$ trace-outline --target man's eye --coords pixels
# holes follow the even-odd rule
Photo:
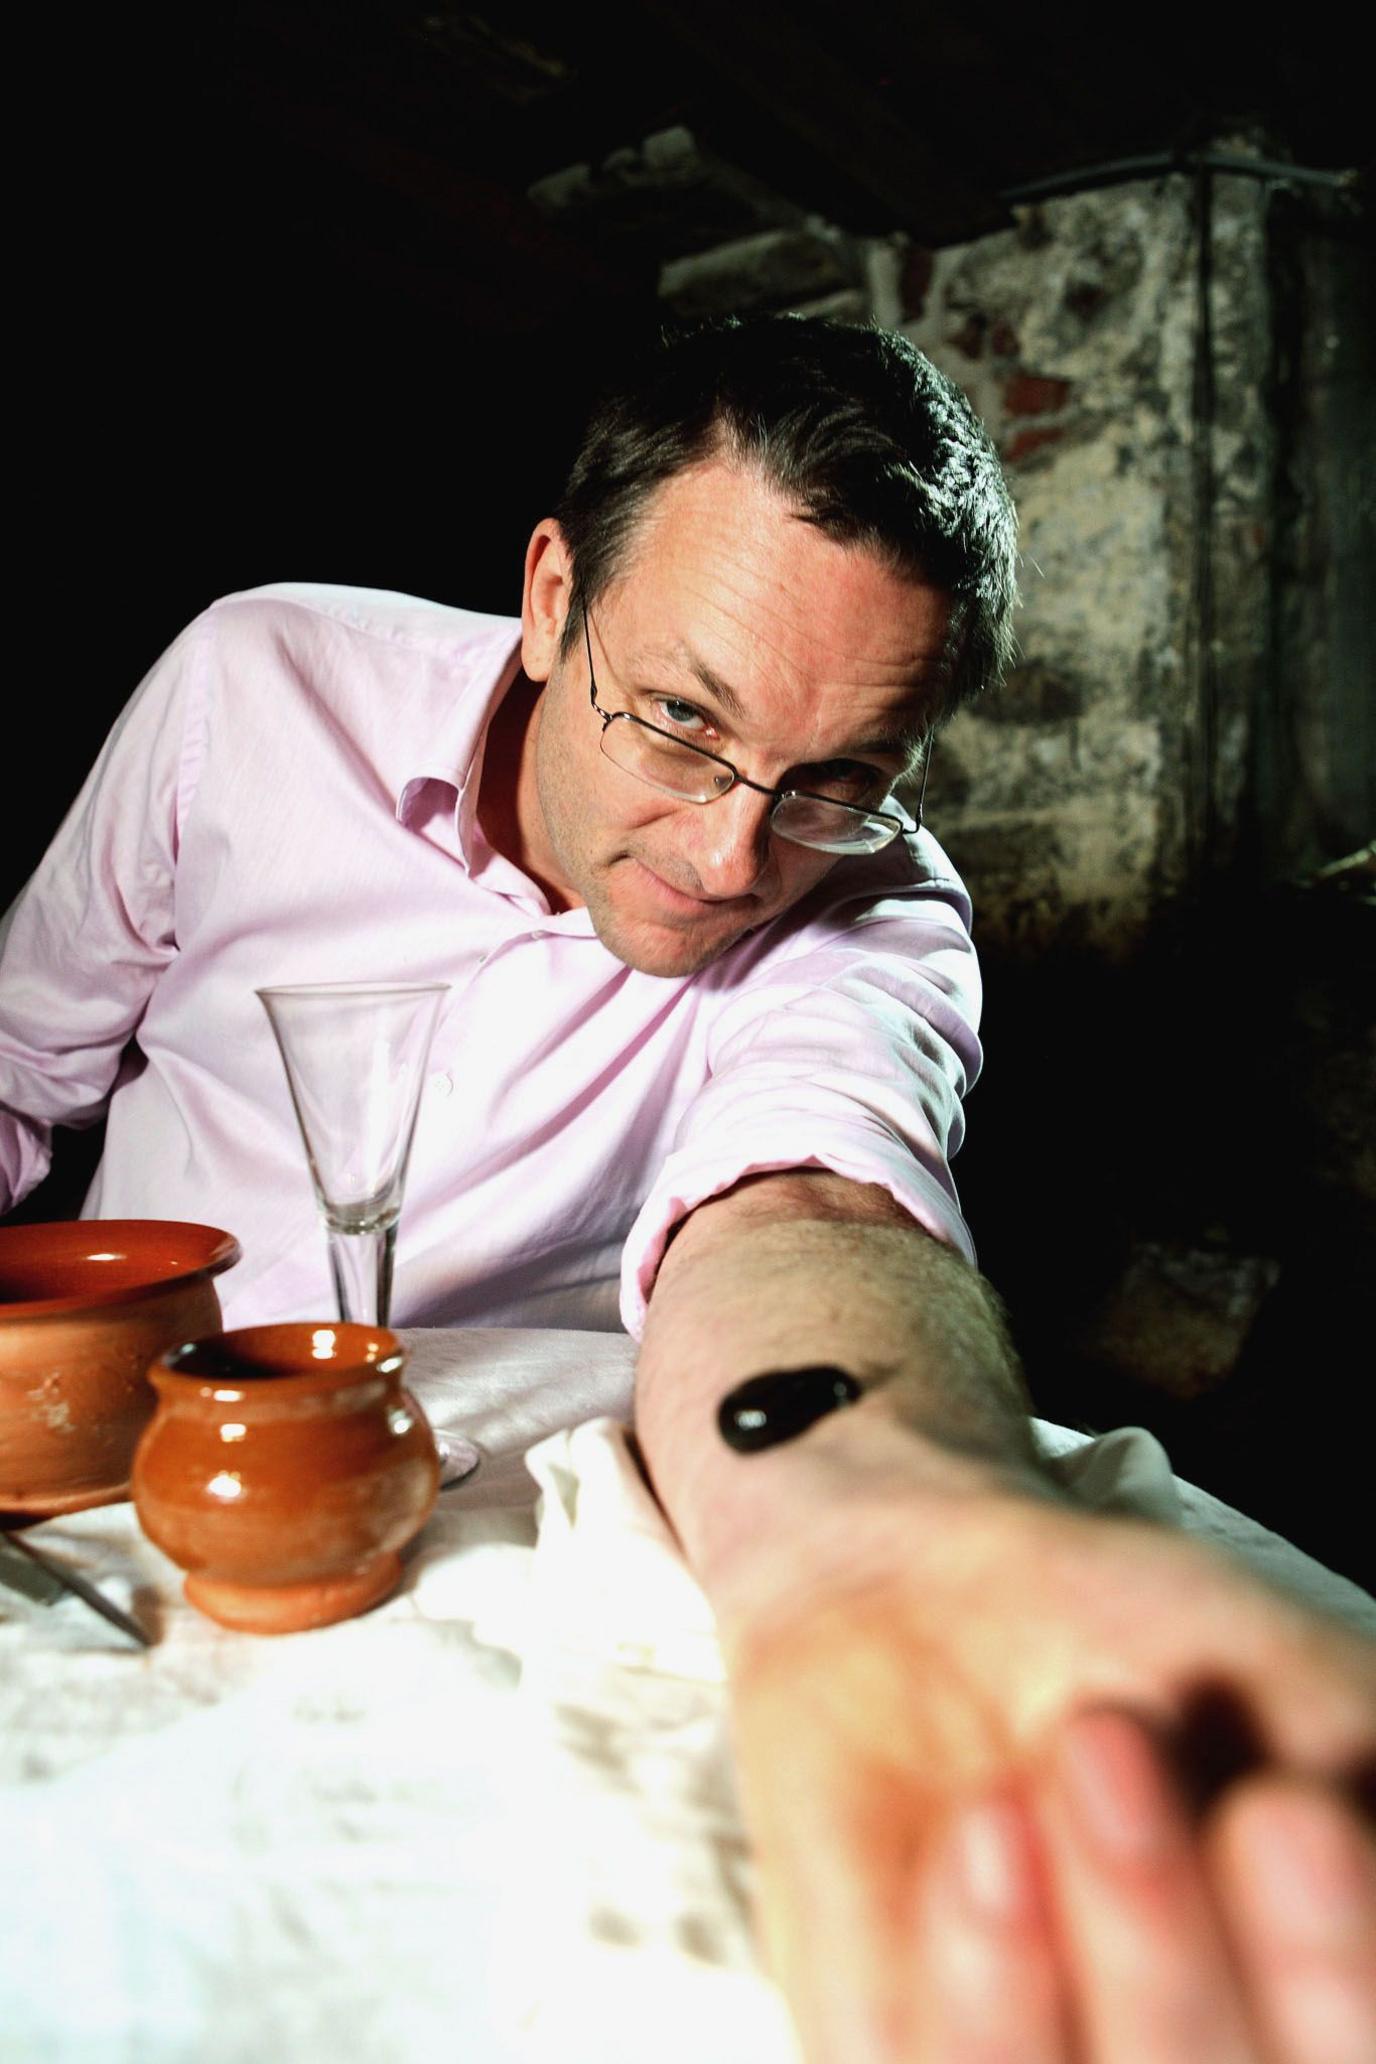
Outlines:
[[[676,698],[658,697],[654,699],[655,711],[670,725],[678,729],[685,730],[703,726],[702,714],[691,704]]]

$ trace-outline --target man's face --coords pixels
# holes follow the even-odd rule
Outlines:
[[[885,786],[905,772],[933,710],[949,615],[944,594],[887,569],[870,553],[838,544],[793,515],[791,505],[750,471],[717,459],[669,479],[654,498],[617,579],[591,611],[592,651],[601,708],[630,711],[726,758],[754,782],[807,789],[836,780],[843,764],[878,770]],[[530,679],[547,681],[534,712],[516,803],[523,843],[532,869],[566,908],[585,904],[606,947],[633,968],[665,977],[693,972],[802,897],[835,865],[835,856],[796,845],[769,831],[771,798],[739,785],[705,806],[660,794],[601,753],[601,721],[590,705],[586,647],[562,662],[556,652],[569,600],[569,564],[557,524],[539,526],[528,553],[522,663]]]

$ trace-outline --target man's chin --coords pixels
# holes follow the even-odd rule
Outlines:
[[[597,934],[608,951],[633,970],[659,977],[691,976],[722,956],[752,927],[740,921],[733,927],[672,927],[641,918],[632,918],[589,903],[589,912]]]

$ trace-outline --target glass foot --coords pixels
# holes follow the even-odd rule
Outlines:
[[[466,1480],[477,1468],[481,1458],[477,1449],[463,1437],[432,1428],[440,1460],[440,1490],[450,1488]]]

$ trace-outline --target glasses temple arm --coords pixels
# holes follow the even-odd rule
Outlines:
[[[917,802],[916,816],[919,827],[923,824],[923,813],[930,762],[935,741],[935,733],[929,733],[924,753],[921,785]]]

